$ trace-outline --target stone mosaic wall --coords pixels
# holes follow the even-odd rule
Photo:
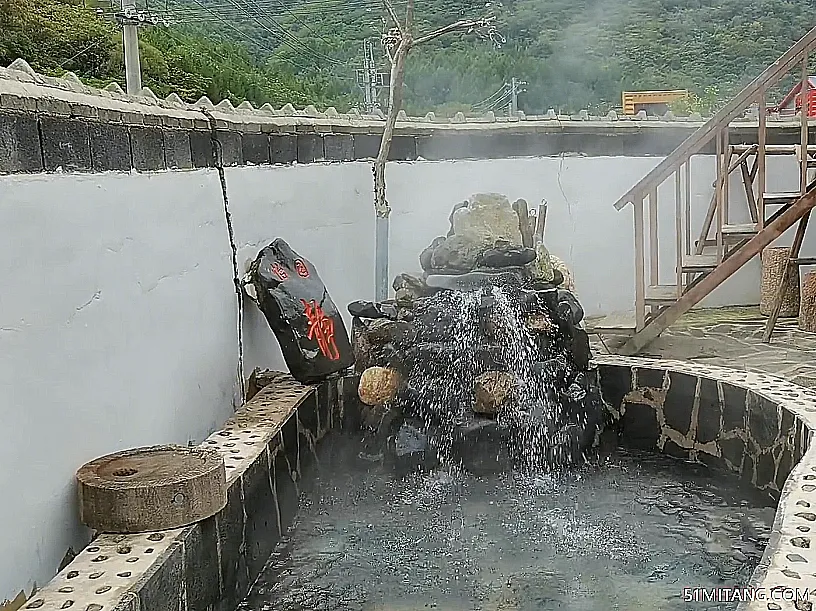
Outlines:
[[[297,511],[301,481],[308,481],[316,459],[315,446],[327,433],[343,421],[342,381],[338,380],[305,387],[283,372],[203,443],[220,451],[226,463],[229,502],[218,515],[186,528],[134,535],[100,534],[64,569],[24,605],[22,609],[101,611],[233,611],[256,579],[281,536],[292,521]]]
[[[677,361],[599,355],[597,359],[606,400],[618,412],[622,444],[647,449],[657,449],[680,458],[694,460],[732,471],[778,500],[776,518],[766,551],[750,585],[758,587],[764,599],[744,604],[743,609],[770,611],[786,609],[812,611],[816,597],[816,545],[811,546],[811,530],[816,527],[816,446],[811,443],[816,423],[816,392],[770,375]],[[805,595],[806,589],[810,599],[794,600],[795,595]],[[779,592],[771,598],[772,588]]]

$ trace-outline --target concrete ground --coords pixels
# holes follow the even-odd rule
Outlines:
[[[724,308],[695,310],[684,316],[641,352],[640,356],[678,359],[703,362],[737,369],[758,371],[777,375],[790,381],[808,387],[816,387],[816,333],[810,333],[799,330],[796,318],[780,319],[769,344],[763,344],[762,339],[766,318],[760,314],[757,307],[730,307]],[[588,320],[587,325],[594,353],[603,354],[611,352],[607,347],[613,345],[613,339],[592,334],[592,320]]]

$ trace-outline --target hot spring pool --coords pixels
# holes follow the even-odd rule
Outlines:
[[[550,475],[529,476],[513,473],[481,478],[451,469],[397,479],[378,465],[358,460],[356,443],[337,438],[323,447],[319,474],[310,490],[302,492],[301,509],[295,524],[270,559],[265,570],[239,610],[301,610],[404,611],[421,609],[510,611],[523,610],[623,610],[736,609],[736,603],[687,603],[682,600],[683,588],[745,586],[764,551],[774,516],[774,503],[728,475],[659,455],[620,451],[604,463]]]

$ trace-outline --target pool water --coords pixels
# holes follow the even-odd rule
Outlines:
[[[741,487],[735,477],[659,455],[619,451],[604,462],[560,473],[534,476],[511,473],[481,478],[449,469],[397,479],[379,466],[357,460],[357,444],[337,439],[323,448],[320,473],[311,490],[302,494],[300,514],[288,535],[279,545],[240,610],[297,610],[405,611],[422,609],[508,611],[556,610],[597,611],[626,610],[735,609],[737,603],[683,603],[683,588],[745,586],[762,555],[774,517],[774,502],[749,488]]]

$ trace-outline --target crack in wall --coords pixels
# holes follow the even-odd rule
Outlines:
[[[237,327],[238,353],[237,377],[238,375],[240,397],[235,408],[239,408],[244,404],[246,395],[244,372],[243,310],[243,291],[238,261],[238,252],[235,240],[224,169],[222,145],[218,138],[215,119],[211,113],[205,108],[200,108],[201,112],[205,115],[209,124],[211,137],[213,161],[218,174],[221,187],[225,218],[231,250],[231,256],[233,272],[233,281],[237,304]]]

